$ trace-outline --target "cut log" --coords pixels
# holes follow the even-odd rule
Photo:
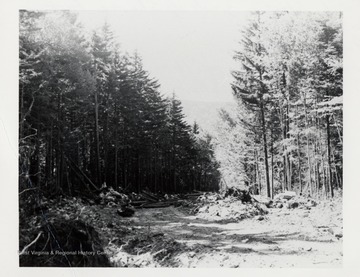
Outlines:
[[[205,194],[206,193],[196,192],[194,193],[189,193],[184,195],[184,196],[191,197],[198,197]]]
[[[159,208],[168,207],[172,205],[173,205],[173,204],[165,202],[160,202],[156,203],[150,203],[142,205],[141,208]]]
[[[160,201],[160,199],[151,193],[143,191],[143,192],[140,193],[141,198],[145,199],[152,202],[156,202]]]
[[[152,199],[156,201],[159,201],[160,199],[159,197],[154,194],[150,192],[144,191],[142,191],[142,195],[148,196],[147,197]]]
[[[144,201],[154,203],[158,202],[158,201],[152,198],[147,196],[148,195],[140,194],[141,198],[140,198],[141,200],[139,201]]]
[[[138,207],[147,203],[150,203],[147,201],[142,200],[138,200],[136,201],[131,201],[131,205],[135,207]]]

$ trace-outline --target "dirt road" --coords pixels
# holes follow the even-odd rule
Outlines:
[[[342,267],[342,238],[335,237],[333,227],[319,225],[319,214],[314,211],[300,209],[296,210],[278,209],[270,209],[270,213],[266,216],[243,220],[236,223],[222,223],[200,219],[195,216],[189,216],[179,208],[169,207],[167,208],[138,210],[135,216],[130,219],[122,219],[117,216],[120,225],[126,222],[134,230],[141,233],[153,234],[157,236],[156,240],[165,242],[163,248],[156,252],[145,251],[130,254],[123,250],[127,247],[118,247],[110,244],[108,248],[113,252],[112,260],[115,265],[122,266],[156,267],[161,266],[194,267]],[[162,259],[156,258],[159,253],[163,253]],[[131,240],[139,243],[139,239]],[[170,252],[166,247],[172,247]]]

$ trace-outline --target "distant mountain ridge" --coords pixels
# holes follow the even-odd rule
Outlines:
[[[202,130],[209,133],[213,135],[215,131],[217,121],[219,120],[219,112],[222,108],[226,110],[235,108],[235,102],[212,102],[204,101],[186,100],[182,100],[183,112],[185,116],[186,121],[192,126],[194,123],[196,121]]]

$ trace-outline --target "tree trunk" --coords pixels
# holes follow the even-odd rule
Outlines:
[[[300,131],[299,120],[297,120],[297,126],[298,130],[297,135],[297,146],[298,164],[298,177],[300,190],[300,194],[302,194],[303,186],[302,187],[301,172],[301,159],[300,142]],[[296,118],[298,118],[298,105],[296,105]]]
[[[289,154],[287,157],[288,171],[288,185],[289,185],[288,189],[291,190],[292,190],[292,165]]]
[[[96,153],[96,168],[97,172],[96,173],[97,181],[97,185],[100,186],[101,186],[101,178],[100,159],[100,151],[99,132],[99,125],[98,121],[99,116],[98,114],[99,110],[98,97],[98,93],[96,89],[95,91],[95,135]]]
[[[311,166],[310,151],[309,140],[309,136],[307,132],[306,137],[307,152],[308,168],[308,176],[309,180],[308,182],[310,191],[310,195],[312,195],[312,181]],[[308,120],[307,110],[306,101],[306,96],[304,93],[303,97],[303,101],[305,118],[305,128],[308,132],[308,125],[309,127]]]
[[[336,127],[338,133],[339,139],[341,143],[342,145],[343,143],[342,136],[340,130],[340,129],[336,121],[334,114],[332,114],[333,121]]]
[[[119,189],[118,180],[118,127],[116,122],[115,127],[115,150],[114,167],[114,177],[115,185],[116,189]]]
[[[303,189],[302,185],[301,174],[301,162],[300,145],[300,137],[298,132],[297,139],[297,146],[298,162],[298,176],[300,189],[300,193],[302,193],[302,189]]]
[[[328,179],[329,183],[329,187],[332,199],[334,196],[333,185],[332,178],[331,161],[331,153],[330,130],[330,122],[329,115],[326,116],[327,134],[327,147],[328,161],[329,175]]]
[[[58,96],[58,103],[57,124],[57,139],[56,158],[56,185],[55,190],[57,193],[60,189],[61,185],[61,178],[62,170],[61,172],[62,167],[61,166],[62,160],[61,162],[62,150],[61,129],[60,125],[61,117],[61,95],[59,91]]]
[[[286,170],[287,166],[287,162],[285,148],[283,145],[282,149],[283,153],[283,178],[282,191],[284,192],[287,187],[287,172]],[[282,135],[284,139],[286,138],[286,134],[284,120],[284,115],[282,107],[281,106],[279,110],[280,112],[280,121],[282,133]]]
[[[109,113],[105,112],[104,117],[105,117],[104,122],[103,140],[104,156],[104,182],[108,184],[109,182],[109,173],[108,175],[109,169],[109,146],[109,134],[108,129],[109,121],[108,114]]]
[[[271,197],[270,189],[269,170],[268,160],[267,145],[267,139],[265,121],[265,116],[264,107],[262,101],[259,103],[261,103],[260,107],[262,120],[263,141],[264,145],[264,152],[266,176],[267,192],[267,197]]]
[[[286,173],[287,171],[288,190],[292,190],[292,166],[290,158],[291,153],[287,153],[286,155],[286,159],[287,163],[286,162],[287,167],[285,168],[287,168]],[[290,132],[289,134],[290,129],[290,125],[289,108],[289,101],[290,100],[286,99],[286,114],[285,129],[284,138],[290,139]]]
[[[271,130],[271,197],[273,200],[274,196],[274,164],[273,166],[274,160],[274,155],[273,151],[274,153],[273,142],[273,135]]]
[[[255,183],[257,186],[257,188],[255,188],[256,192],[255,194],[261,194],[261,180],[259,166],[258,159],[257,150],[254,151],[255,159]]]

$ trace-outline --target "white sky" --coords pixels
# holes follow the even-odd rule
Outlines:
[[[230,86],[232,79],[230,72],[235,69],[236,65],[232,58],[241,37],[240,29],[245,24],[247,12],[207,11],[82,11],[78,11],[80,21],[87,30],[99,28],[106,22],[110,25],[122,50],[130,53],[136,50],[143,59],[145,69],[149,71],[151,76],[159,80],[162,94],[170,94],[174,93],[182,100],[217,101],[215,102],[232,101],[232,94]]]

